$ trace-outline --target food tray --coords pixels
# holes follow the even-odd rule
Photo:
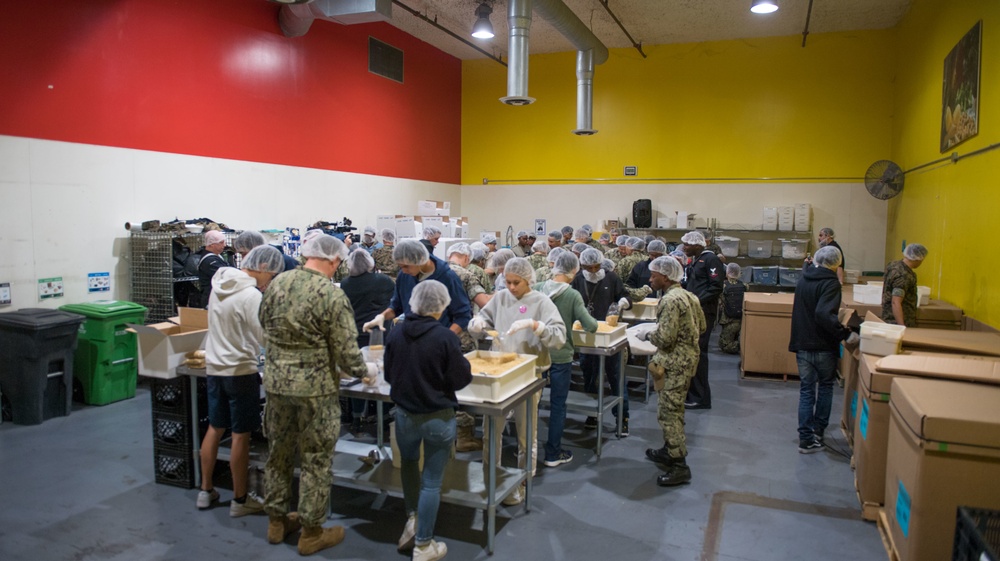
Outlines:
[[[578,347],[609,347],[626,337],[626,324],[620,323],[615,327],[609,327],[605,321],[599,321],[598,333],[589,333],[580,328],[575,325],[572,331],[573,344]]]
[[[861,335],[860,349],[862,353],[880,356],[885,356],[899,353],[905,326],[869,321],[861,324],[860,337]]]
[[[496,375],[489,375],[473,370],[471,383],[463,389],[456,391],[457,400],[479,403],[486,402],[496,403],[504,401],[531,383],[536,377],[535,371],[536,355],[518,354],[516,359],[510,362],[510,367]],[[497,357],[505,353],[481,350],[465,353],[467,359]]]
[[[621,314],[622,319],[633,320],[657,320],[656,313],[659,299],[655,298],[647,298],[638,302],[632,302],[632,307]]]

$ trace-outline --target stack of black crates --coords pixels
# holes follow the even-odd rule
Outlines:
[[[201,442],[208,425],[206,379],[182,376],[172,379],[151,379],[152,424],[155,482],[189,489],[195,487],[195,462],[199,461],[193,433],[197,431],[197,443]],[[191,384],[196,384],[198,421],[193,420]]]
[[[958,507],[956,532],[953,550],[953,561],[1000,561],[998,554],[1000,550],[1000,511],[966,507]]]

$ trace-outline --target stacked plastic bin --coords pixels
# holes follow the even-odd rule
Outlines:
[[[155,482],[185,488],[195,487],[195,463],[198,459],[197,449],[207,425],[207,395],[204,378],[193,379],[187,375],[171,379],[151,379],[152,428]],[[198,384],[198,419],[193,419],[194,412],[191,394],[191,384]]]

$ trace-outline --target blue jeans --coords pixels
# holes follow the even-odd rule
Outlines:
[[[798,417],[798,430],[800,440],[811,440],[814,436],[821,437],[829,422],[836,371],[838,359],[835,352],[830,351],[797,351],[796,357],[800,380],[800,393]]]
[[[600,366],[600,360],[604,360],[606,375],[611,388],[611,395],[618,396],[621,352],[614,355],[603,357],[595,355],[580,355],[580,365],[584,379],[584,391],[588,393],[597,394],[597,384],[604,382],[597,379]],[[628,392],[626,391],[624,397],[624,418],[629,419],[629,409]],[[618,413],[618,406],[613,407],[613,414],[617,419]]]
[[[553,363],[547,373],[550,380],[550,414],[548,428],[548,439],[545,445],[545,460],[556,460],[561,452],[561,440],[564,428],[566,415],[566,403],[570,385],[572,363],[555,364]]]
[[[411,414],[397,406],[395,416],[397,444],[401,454],[401,476],[404,494],[404,504],[408,514],[417,512],[417,524],[415,540],[419,545],[429,542],[433,537],[440,500],[440,493],[444,470],[450,458],[452,447],[456,437],[456,422],[453,409],[448,409],[428,414]],[[421,443],[423,443],[424,463],[422,473],[419,467],[419,462]]]

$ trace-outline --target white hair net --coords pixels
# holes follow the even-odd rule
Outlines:
[[[495,235],[491,234],[485,234],[482,239],[482,243],[487,245],[489,244],[493,244],[497,243],[497,239]]]
[[[526,280],[530,284],[534,284],[534,270],[529,261],[525,258],[515,257],[506,262],[504,269],[504,275],[516,275]]]
[[[572,253],[561,247],[556,247],[550,249],[546,257],[549,264],[555,263],[559,256],[565,253]],[[574,258],[576,257],[574,254]]]
[[[653,253],[666,254],[666,244],[659,240],[654,240],[648,244],[647,249],[647,253]]]
[[[447,256],[449,257],[453,254],[457,254],[465,256],[471,257],[472,251],[469,245],[465,242],[461,242],[452,245],[448,249]]]
[[[573,276],[579,271],[579,261],[573,253],[568,251],[562,250],[556,258],[552,266],[552,274],[555,275],[562,274],[568,276]]]
[[[707,245],[705,237],[700,231],[689,231],[681,238],[681,242],[688,245],[699,246],[705,247]]]
[[[921,261],[925,259],[928,253],[928,251],[926,247],[920,244],[913,243],[906,246],[903,252],[904,257],[912,261]]]
[[[517,238],[526,237],[528,236],[528,232],[525,230],[519,230],[516,236]]]
[[[588,234],[588,236],[593,234],[593,228],[590,224],[585,224],[581,226],[581,229],[585,230]]]
[[[599,241],[601,241],[610,242],[611,236],[609,233],[602,233],[599,237]]]
[[[573,227],[569,226],[565,226],[560,230],[561,234],[565,237],[567,235],[572,235],[574,231]]]
[[[349,275],[353,277],[361,275],[370,272],[374,269],[374,259],[366,250],[358,249],[350,253],[347,260],[349,271]]]
[[[559,241],[562,239],[562,235],[560,231],[556,230],[555,230],[548,233],[548,238],[554,241]]]
[[[571,249],[575,253],[580,254],[584,251],[588,249],[593,249],[588,244],[582,243],[574,243]]]
[[[729,263],[726,267],[726,274],[728,278],[739,278],[741,274],[741,267],[736,263]]]
[[[615,265],[613,261],[607,258],[603,258],[601,262],[601,268],[605,270],[605,272],[613,272],[615,268]]]
[[[672,257],[662,256],[653,260],[649,266],[650,271],[656,272],[665,276],[670,280],[674,282],[680,282],[683,276],[683,269],[678,261]]]
[[[505,248],[497,251],[492,257],[488,266],[498,272],[503,270],[507,262],[511,259],[515,258],[516,256],[513,251],[507,248]]]
[[[579,261],[581,266],[587,266],[600,265],[603,260],[603,256],[600,251],[594,248],[589,248],[589,247],[581,253]]]
[[[251,249],[241,261],[241,269],[259,272],[265,272],[277,274],[284,271],[284,260],[280,251],[273,247],[266,245],[260,245]]]
[[[425,246],[418,240],[410,238],[401,240],[393,249],[393,259],[397,264],[415,265],[419,266],[425,264],[429,259],[429,254]]]
[[[440,236],[442,233],[440,229],[435,226],[428,226],[423,228],[423,233],[424,239],[429,239],[435,236]]]
[[[233,248],[240,253],[247,252],[254,248],[265,244],[266,242],[262,234],[256,231],[250,230],[245,230],[238,235],[233,242]]]
[[[469,244],[470,249],[474,251],[476,250],[480,250],[485,252],[489,251],[487,247],[482,241],[477,241]]]
[[[485,260],[487,252],[485,249],[473,248],[470,254],[470,262],[477,263]]]
[[[591,236],[589,232],[583,228],[577,228],[574,233],[574,239],[580,240],[581,239],[590,239]]]
[[[411,294],[409,304],[412,311],[416,314],[426,316],[442,312],[447,308],[451,301],[450,295],[446,286],[440,282],[435,280],[426,280],[418,283]]]
[[[646,243],[642,238],[633,237],[628,240],[628,247],[636,251],[641,251],[645,249]]]
[[[381,236],[384,242],[395,243],[396,237],[395,232],[390,229],[383,229],[381,232]]]
[[[841,253],[836,247],[830,246],[826,246],[819,249],[814,256],[813,262],[817,266],[831,269],[835,269],[841,265]]]
[[[549,248],[548,244],[546,240],[540,240],[535,242],[532,246],[532,252],[538,252],[544,254],[548,253]]]
[[[342,241],[332,236],[320,233],[311,237],[307,234],[307,240],[302,246],[301,251],[301,255],[306,258],[324,259],[331,261],[338,258],[343,260],[347,257],[348,249]]]
[[[626,235],[620,235],[616,240],[615,242],[618,247],[622,247],[627,245],[628,241],[632,238]]]
[[[303,245],[309,241],[319,236],[320,235],[324,234],[323,230],[317,228],[313,228],[315,229],[310,229],[306,231],[306,232],[302,237],[302,243]]]

